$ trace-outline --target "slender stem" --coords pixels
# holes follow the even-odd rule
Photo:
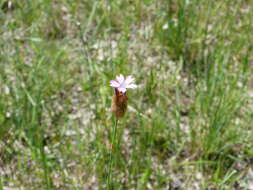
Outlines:
[[[115,124],[113,128],[113,136],[111,149],[110,154],[109,170],[108,175],[107,181],[108,189],[112,189],[111,187],[112,179],[111,181],[112,175],[112,168],[114,159],[113,161],[112,157],[112,153],[114,150],[114,148],[116,136],[117,130],[118,120],[116,117],[116,121]],[[117,149],[117,146],[116,147]]]

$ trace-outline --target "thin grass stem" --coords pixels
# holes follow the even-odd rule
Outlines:
[[[117,148],[117,145],[115,146],[115,141],[117,133],[118,118],[117,120],[116,118],[115,125],[113,127],[113,136],[111,148],[110,154],[109,167],[107,182],[107,189],[112,189],[112,168],[114,164],[114,159],[112,158],[112,154],[114,150],[115,147]]]

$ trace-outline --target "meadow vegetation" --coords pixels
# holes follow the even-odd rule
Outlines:
[[[0,185],[0,190],[29,189],[133,189],[167,189],[200,190],[222,189],[226,190],[253,189],[253,79],[252,75],[253,67],[253,0],[61,0],[1,0],[0,5]],[[119,121],[117,135],[117,151],[113,152],[112,181],[109,185],[107,180],[112,138],[112,130],[115,121],[110,110],[113,89],[109,85],[111,80],[120,73],[136,77],[137,89],[128,91],[129,102],[126,116]]]

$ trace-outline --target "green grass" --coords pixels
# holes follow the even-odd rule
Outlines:
[[[65,0],[57,1],[40,0],[34,1],[2,0],[0,4],[0,183],[0,189],[141,189],[247,189],[253,185],[252,164],[253,155],[252,142],[253,101],[252,54],[253,0],[212,0],[138,0],[134,1],[126,0],[95,1],[85,0],[69,1]],[[135,76],[139,89],[128,91],[129,103],[127,115],[118,124],[115,149],[110,160],[114,121],[110,108],[113,90],[108,83],[119,73]],[[108,185],[108,171],[111,171],[111,180]]]

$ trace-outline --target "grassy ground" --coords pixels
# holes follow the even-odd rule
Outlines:
[[[228,189],[253,189],[253,135],[252,131],[253,117],[252,47],[253,39],[253,0],[247,0],[114,0],[78,0],[74,1],[62,0],[57,1],[43,0],[1,0],[0,5],[0,184],[0,189],[133,189]],[[108,175],[114,120],[110,110],[111,98],[114,90],[108,84],[119,73],[135,76],[139,89],[128,91],[129,105],[127,114],[118,124],[117,140],[118,144],[112,155],[112,180],[108,182]]]

